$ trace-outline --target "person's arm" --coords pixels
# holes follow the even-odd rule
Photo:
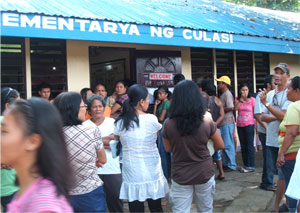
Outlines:
[[[220,108],[219,116],[216,121],[217,122],[215,122],[217,126],[219,126],[223,120],[225,116],[224,109],[223,105],[220,99],[216,97],[215,96],[215,101],[216,103]]]
[[[267,127],[266,123],[261,120],[261,115],[263,114],[254,114],[254,116],[256,120],[262,127],[266,129]]]
[[[107,162],[106,155],[104,148],[101,149],[101,150],[97,152],[97,157],[96,166],[99,167],[103,167],[103,165]]]
[[[112,108],[111,111],[111,115],[112,115],[117,112],[117,111],[121,109],[121,105],[117,103],[115,103]]]
[[[226,113],[234,110],[234,107],[230,108],[224,108],[224,112]]]
[[[104,137],[102,137],[102,141],[105,149],[110,149],[110,144],[108,143],[112,140],[114,140],[114,136],[112,133],[111,135]]]
[[[224,149],[225,145],[224,147],[224,142],[221,135],[220,134],[218,130],[216,130],[216,131],[210,138],[214,143],[214,150],[216,151],[222,149]]]
[[[172,147],[173,149],[171,142],[167,139],[163,137],[164,146],[167,153],[168,152],[172,152]]]
[[[234,108],[237,112],[238,111],[242,103],[241,101],[236,99],[235,105]]]
[[[285,162],[284,156],[291,145],[293,144],[294,140],[298,133],[299,125],[289,125],[287,126],[286,127],[286,134],[285,134],[283,142],[279,152],[277,161],[276,165],[279,167],[283,166]]]
[[[160,104],[160,100],[155,100],[154,109],[153,113],[156,117],[157,109],[158,105]]]
[[[267,102],[263,103],[269,111],[276,119],[277,120],[282,121],[286,112],[286,110],[279,110],[279,109],[275,107],[270,104],[268,107],[265,105],[266,103]],[[268,122],[267,120],[266,122]]]
[[[158,121],[161,122],[164,120],[167,113],[167,110],[165,109],[163,109],[161,114],[158,118]]]
[[[274,121],[278,119],[272,114],[267,114],[263,113],[262,115],[261,113],[261,120],[264,122],[269,123]]]

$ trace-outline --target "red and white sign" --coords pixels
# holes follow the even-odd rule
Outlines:
[[[169,73],[149,73],[149,79],[152,80],[173,80],[173,74]]]

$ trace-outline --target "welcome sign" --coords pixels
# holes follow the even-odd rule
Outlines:
[[[294,48],[285,41],[284,46],[287,48],[282,49],[282,40],[276,40],[271,43],[265,38],[235,35],[229,33],[211,32],[199,30],[146,25],[142,25],[131,23],[126,23],[73,18],[50,16],[34,14],[25,14],[1,12],[1,36],[14,36],[29,37],[48,38],[67,39],[95,41],[114,42],[136,43],[143,44],[172,45],[179,46],[202,47],[213,48],[236,49],[269,52],[277,52],[273,50],[281,45],[281,52],[288,48],[290,53],[295,52]],[[296,52],[300,53],[299,47]],[[296,46],[300,44],[293,44]]]

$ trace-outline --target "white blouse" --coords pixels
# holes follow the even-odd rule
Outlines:
[[[122,145],[123,161],[122,176],[123,180],[120,193],[120,199],[126,199],[130,202],[137,200],[140,201],[144,201],[149,198],[155,200],[164,197],[169,190],[168,184],[163,174],[161,164],[161,160],[156,143],[157,133],[162,127],[155,116],[151,114],[143,114],[139,116],[139,127],[134,123],[134,127],[126,131],[121,129],[121,121],[117,122],[115,129],[114,134],[120,136],[120,140]]]

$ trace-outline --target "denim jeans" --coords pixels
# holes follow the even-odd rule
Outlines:
[[[275,174],[277,174],[276,162],[277,160],[279,148],[277,147],[273,147],[266,145],[266,180],[268,181],[266,181],[269,186],[274,186],[274,184],[273,179]]]
[[[70,197],[70,201],[71,205],[73,208],[74,212],[106,212],[106,201],[105,194],[102,185],[91,192],[85,194],[75,195],[71,195]]]
[[[290,179],[294,169],[295,163],[297,161],[293,160],[286,160],[284,164],[281,168],[283,175],[286,189],[287,189]],[[288,201],[288,207],[290,212],[295,212],[295,211],[297,208],[297,200],[289,197],[287,195]]]
[[[166,179],[170,178],[171,174],[171,154],[167,152],[166,152],[162,138],[161,131],[159,131],[158,140],[158,147],[159,153],[161,157],[161,160],[163,172]]]
[[[221,152],[219,149],[217,152],[216,150],[212,156],[213,160],[214,161],[216,162],[222,160],[221,153]]]
[[[169,200],[172,205],[172,212],[177,213],[189,213],[193,199],[193,195],[195,194],[195,205],[196,203],[197,212],[213,212],[213,200],[215,192],[215,183],[214,176],[212,176],[207,182],[203,184],[191,185],[183,185],[179,184],[172,180],[171,190],[169,196]]]
[[[261,182],[260,186],[266,188],[268,188],[273,186],[272,183],[268,181],[267,174],[266,169],[267,171],[266,164],[267,166],[266,160],[267,162],[266,157],[266,134],[264,133],[259,132],[259,139],[262,145],[263,161],[263,169]]]
[[[224,149],[222,154],[223,164],[224,167],[227,167],[231,169],[236,170],[237,167],[235,159],[235,153],[234,140],[233,138],[235,126],[234,123],[230,123],[232,124],[227,124],[222,126],[219,128],[221,133],[221,135],[224,141],[225,149]]]
[[[255,159],[254,140],[254,125],[247,125],[249,126],[241,127],[237,127],[239,138],[241,147],[242,161],[243,159],[244,168],[254,170],[255,168],[254,163],[255,165]]]

